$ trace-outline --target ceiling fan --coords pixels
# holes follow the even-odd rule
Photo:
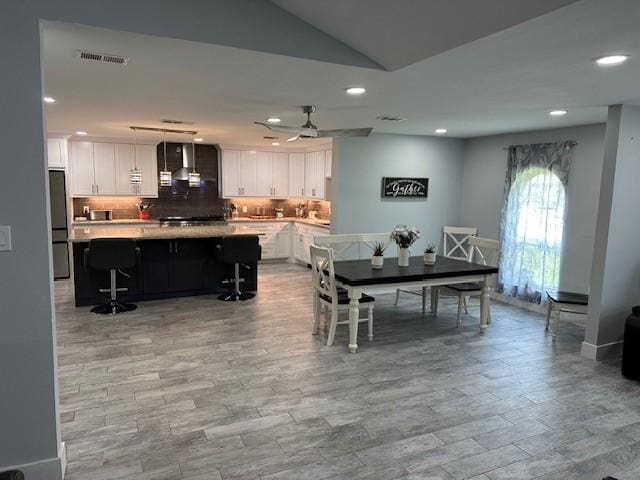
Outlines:
[[[316,106],[303,106],[302,109],[307,116],[307,120],[305,124],[300,127],[296,127],[276,125],[260,122],[254,122],[254,124],[261,125],[273,131],[286,133],[292,135],[286,142],[292,142],[302,138],[344,137],[367,137],[371,132],[373,128],[336,129],[338,130],[319,130],[311,121],[311,114],[316,111]]]

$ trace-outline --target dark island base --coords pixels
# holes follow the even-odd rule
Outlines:
[[[224,293],[231,288],[232,283],[222,283],[234,277],[234,266],[217,263],[214,253],[220,238],[188,238],[167,240],[141,240],[136,243],[141,251],[141,262],[136,268],[123,271],[130,277],[117,273],[117,288],[125,287],[130,290],[118,294],[118,298],[125,302],[132,302]],[[84,249],[88,247],[88,243],[73,243],[75,306],[97,305],[108,301],[108,293],[98,293],[99,288],[109,288],[109,272],[90,269],[84,265]],[[243,291],[257,291],[257,263],[253,263],[247,268],[240,268],[240,277],[245,280],[240,284]]]

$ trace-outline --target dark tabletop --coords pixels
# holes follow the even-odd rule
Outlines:
[[[370,259],[356,260],[334,261],[335,278],[344,284],[353,286],[416,281],[449,277],[476,275],[494,274],[498,272],[498,268],[472,263],[465,261],[438,256],[435,265],[424,265],[423,256],[410,256],[409,267],[398,267],[396,258],[385,258],[383,268],[378,270],[372,268]]]

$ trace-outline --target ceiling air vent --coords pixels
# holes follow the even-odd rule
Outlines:
[[[179,125],[192,125],[196,122],[192,121],[185,121],[173,119],[161,119],[161,122],[166,124]]]
[[[75,54],[78,58],[82,60],[108,64],[127,65],[129,61],[129,58],[123,56],[89,51],[83,50],[75,50]]]
[[[383,121],[397,122],[401,122],[406,120],[406,118],[398,116],[392,115],[381,115],[375,118],[378,120]]]

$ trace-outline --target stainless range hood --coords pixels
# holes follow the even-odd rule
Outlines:
[[[189,181],[189,173],[194,170],[194,164],[197,168],[197,156],[194,160],[194,144],[188,143],[184,143],[179,147],[181,150],[182,166],[176,170],[172,172],[172,179],[176,180]],[[201,173],[201,179],[205,181],[217,180],[217,178],[211,178],[206,175]]]

